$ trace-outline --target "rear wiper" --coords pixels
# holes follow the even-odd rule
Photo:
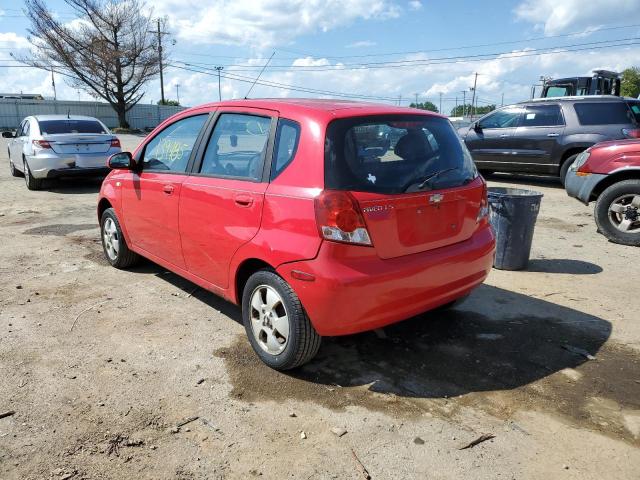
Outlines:
[[[418,189],[420,190],[424,188],[430,181],[438,177],[443,174],[459,169],[459,167],[452,167],[437,172],[427,177],[418,185]]]

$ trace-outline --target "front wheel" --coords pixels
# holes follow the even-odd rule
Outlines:
[[[596,202],[595,211],[595,219],[599,231],[614,243],[633,246],[640,246],[640,180],[625,180],[612,185],[603,191]]]
[[[266,365],[277,370],[288,370],[306,363],[315,356],[320,346],[321,338],[315,330],[306,314],[298,297],[288,283],[274,272],[269,270],[262,270],[253,274],[247,282],[243,291],[242,303],[243,321],[248,338],[255,352]]]
[[[113,267],[123,269],[133,265],[139,260],[139,255],[129,249],[122,232],[120,225],[113,208],[108,208],[103,212],[100,223],[102,244],[104,253],[107,260]]]

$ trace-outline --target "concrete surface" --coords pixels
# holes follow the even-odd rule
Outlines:
[[[590,208],[568,198],[555,180],[493,175],[490,185],[516,185],[541,191],[545,195],[537,225],[530,268],[525,272],[493,271],[486,284],[452,312],[427,314],[386,329],[386,339],[371,333],[325,340],[316,361],[297,371],[282,375],[261,365],[246,342],[238,308],[149,262],[127,272],[110,268],[103,259],[94,209],[100,182],[75,180],[54,183],[45,191],[29,192],[22,179],[9,177],[5,143],[0,144],[0,413],[16,411],[0,421],[0,479],[82,479],[363,478],[362,464],[374,479],[424,478],[437,479],[484,478],[637,479],[640,462],[640,342],[637,249],[612,244],[597,233]],[[483,434],[496,436],[469,449],[460,449]],[[122,143],[129,148],[141,139],[122,135]],[[175,425],[192,417],[199,418],[179,428]],[[348,431],[340,437],[331,431],[337,427]]]

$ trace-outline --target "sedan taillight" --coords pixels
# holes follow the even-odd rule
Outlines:
[[[120,148],[121,146],[120,140],[117,138],[115,138],[111,140],[111,147]]]
[[[372,244],[365,222],[356,200],[349,192],[339,191],[324,190],[315,200],[315,208],[316,218],[320,235],[326,240],[340,242],[371,246]]]
[[[39,148],[46,149],[50,149],[52,148],[50,142],[46,140],[33,140],[32,142],[34,146],[34,147]]]

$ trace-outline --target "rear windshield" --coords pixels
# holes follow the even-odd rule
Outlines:
[[[477,171],[467,149],[448,120],[444,118],[418,115],[393,115],[360,117],[335,120],[328,125],[325,147],[325,187],[329,189],[394,194],[413,191],[449,188],[466,184],[477,176]]]
[[[585,125],[627,124],[634,123],[635,120],[626,103],[622,102],[614,102],[603,103],[575,103],[574,107],[579,120],[580,124]]]
[[[631,110],[635,118],[636,122],[636,123],[640,124],[640,101],[628,101],[627,104]]]
[[[48,120],[38,121],[42,135],[51,134],[68,134],[72,133],[105,134],[107,133],[102,125],[98,121],[92,120],[78,120],[69,119],[65,120]]]

